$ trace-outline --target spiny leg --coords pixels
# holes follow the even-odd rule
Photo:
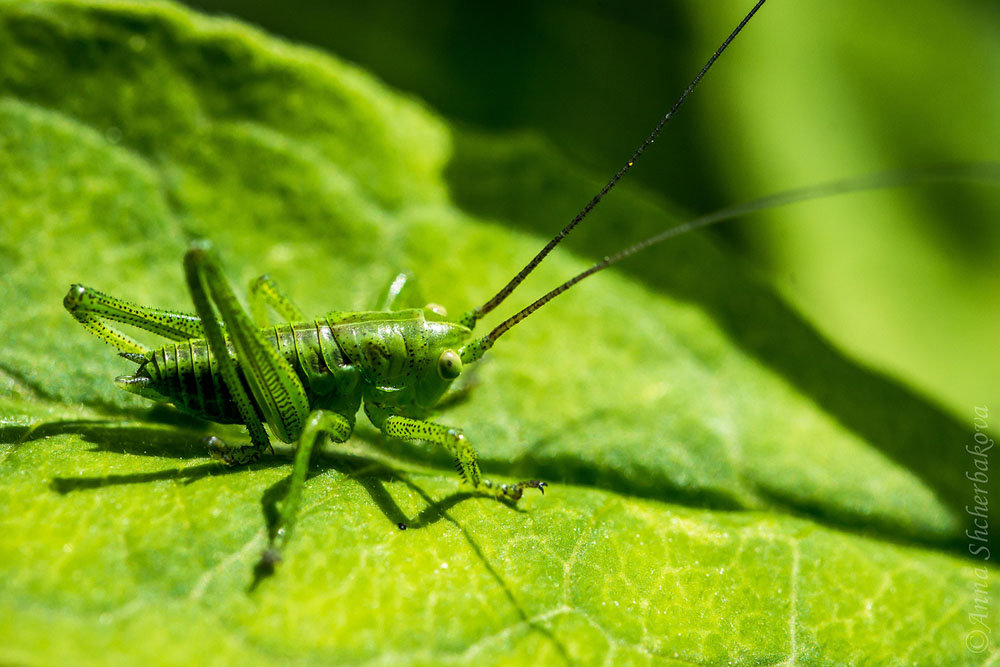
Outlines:
[[[309,408],[305,391],[290,365],[275,349],[264,341],[260,332],[240,305],[223,273],[210,243],[200,240],[192,244],[184,259],[186,279],[197,311],[201,317],[209,347],[216,358],[224,380],[249,431],[252,443],[250,447],[230,448],[214,438],[213,455],[228,463],[242,463],[256,460],[269,444],[258,409],[270,425],[276,436],[286,442],[292,442],[300,436]],[[213,309],[213,301],[218,310],[255,401],[251,400],[242,383],[235,362],[229,353],[227,343]]]
[[[455,429],[431,422],[393,415],[377,421],[373,420],[387,436],[410,440],[417,439],[426,441],[442,446],[455,457],[457,469],[463,480],[477,490],[489,493],[497,497],[516,501],[521,498],[524,488],[536,488],[544,493],[545,482],[537,480],[527,480],[512,484],[498,484],[482,478],[476,452],[462,433]],[[372,412],[366,405],[366,410],[371,418]]]
[[[335,442],[344,442],[349,438],[353,430],[353,420],[336,412],[321,410],[316,410],[309,415],[298,442],[293,469],[287,493],[280,504],[278,522],[270,541],[270,546],[264,556],[264,560],[272,563],[280,560],[280,553],[290,538],[298,513],[303,489],[313,450],[323,435],[327,435]]]
[[[270,276],[265,274],[252,281],[249,287],[249,298],[251,314],[255,323],[260,327],[266,327],[269,323],[267,311],[268,306],[272,307],[286,322],[299,322],[307,320],[305,315],[297,305],[284,293]]]
[[[425,315],[433,319],[443,319],[447,317],[446,309],[438,303],[426,303],[416,277],[411,272],[401,272],[381,291],[376,304],[376,311],[395,311],[413,308],[425,310]]]
[[[375,305],[375,311],[392,311],[412,307],[421,307],[415,303],[419,300],[419,291],[413,274],[406,272],[401,272],[392,279],[381,291]]]
[[[177,341],[203,337],[205,333],[200,319],[196,315],[141,306],[74,283],[64,298],[64,306],[78,322],[94,334],[124,353],[131,354],[145,354],[145,348],[129,337],[104,323],[103,319],[125,324]]]

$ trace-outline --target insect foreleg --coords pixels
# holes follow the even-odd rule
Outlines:
[[[277,284],[270,276],[265,274],[252,281],[249,287],[249,298],[251,314],[255,323],[260,327],[266,327],[269,323],[267,312],[267,306],[273,308],[284,321],[291,322],[301,322],[307,319],[302,310],[279,288]]]
[[[273,561],[279,559],[280,551],[289,539],[298,513],[302,492],[314,447],[323,436],[328,435],[334,442],[344,442],[349,438],[353,430],[353,420],[336,412],[324,410],[316,410],[310,414],[300,437],[295,457],[294,465],[287,493],[279,508],[279,518],[276,531],[271,541],[271,551],[267,558]]]
[[[199,318],[195,315],[145,307],[114,297],[81,285],[72,285],[64,300],[64,306],[78,322],[94,334],[125,353],[143,354],[147,351],[138,343],[129,337],[104,323],[105,320],[126,324],[177,341],[203,337],[205,333]]]
[[[544,492],[545,483],[538,480],[529,480],[511,484],[497,484],[482,478],[476,452],[462,433],[455,429],[431,422],[393,415],[381,420],[380,428],[385,435],[398,438],[411,440],[418,439],[442,446],[455,457],[457,469],[463,480],[479,491],[489,493],[499,498],[514,500],[521,498],[524,488],[536,488]],[[377,410],[372,410],[366,407],[370,417],[375,416],[374,423],[378,423]]]

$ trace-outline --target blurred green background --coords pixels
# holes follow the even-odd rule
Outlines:
[[[698,213],[785,189],[885,170],[1000,159],[1000,6],[979,0],[890,2],[798,0],[767,5],[632,174],[628,186],[653,190],[685,212]],[[244,19],[293,40],[313,44],[355,62],[397,88],[422,99],[460,127],[457,154],[485,135],[551,142],[572,163],[598,180],[611,176],[751,4],[745,0],[634,2],[625,4],[589,1],[473,5],[457,2],[410,3],[399,0],[365,3],[298,0],[279,3],[226,0],[191,0],[191,6]],[[996,344],[1000,323],[1000,195],[996,183],[927,185],[812,202],[718,227],[713,231],[777,288],[796,309],[848,354],[909,384],[967,421],[974,405],[1000,405],[1000,356]],[[470,195],[467,187],[455,189],[460,204],[482,215],[502,216],[546,234],[558,228],[576,213],[570,204],[561,220],[544,219],[510,201],[501,207]],[[597,256],[634,241],[602,226],[599,212],[573,248]],[[463,174],[459,163],[456,181],[480,176]]]

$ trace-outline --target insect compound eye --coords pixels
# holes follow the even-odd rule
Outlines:
[[[440,356],[438,362],[438,371],[440,376],[446,380],[453,380],[460,375],[462,368],[462,362],[460,356],[455,350],[447,349]]]

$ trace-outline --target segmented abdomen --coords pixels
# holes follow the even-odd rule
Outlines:
[[[217,359],[204,339],[190,339],[161,347],[151,352],[149,359],[136,373],[136,379],[145,374],[150,378],[147,386],[183,410],[209,420],[224,423],[239,423],[243,421],[222,376]],[[348,367],[348,363],[334,339],[330,326],[324,319],[311,322],[285,323],[262,329],[264,340],[273,345],[290,364],[309,395],[319,384],[329,381],[331,374]],[[248,395],[252,395],[243,375],[243,370],[237,362],[239,376]],[[235,358],[232,346],[229,355]]]

